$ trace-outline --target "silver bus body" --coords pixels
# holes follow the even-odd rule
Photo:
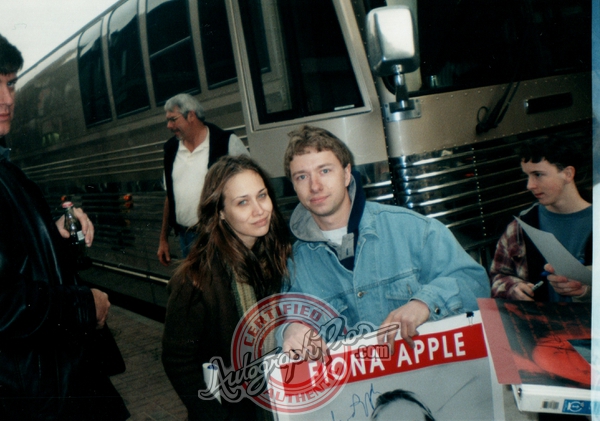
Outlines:
[[[530,26],[557,25],[552,19],[559,19],[559,31],[585,33],[591,7],[584,2],[516,1],[452,2],[437,1],[329,0],[125,0],[116,4],[19,77],[15,120],[8,140],[13,160],[40,186],[57,212],[64,196],[86,209],[97,227],[97,237],[90,254],[97,268],[119,271],[162,286],[171,274],[156,258],[164,198],[162,145],[169,137],[162,105],[168,97],[184,90],[196,96],[205,107],[207,120],[234,132],[246,142],[252,157],[271,174],[284,215],[288,215],[298,201],[283,171],[283,156],[289,132],[304,124],[324,127],[349,144],[369,199],[407,207],[444,222],[474,258],[487,265],[499,235],[513,215],[533,203],[514,153],[517,146],[530,137],[565,136],[578,143],[591,141],[591,73],[588,61],[584,45],[564,54],[555,41],[533,35]],[[405,29],[412,22],[413,50],[402,42],[399,61],[386,62],[386,47],[371,49],[376,37],[367,31],[368,12],[401,6]],[[123,286],[122,292],[163,305],[154,290],[132,291]],[[485,120],[498,105],[508,105],[497,125]],[[502,30],[497,39],[484,37],[496,26]],[[591,187],[591,174],[583,181],[583,189]],[[176,256],[179,248],[173,240],[171,247]],[[400,83],[405,91],[393,90]]]

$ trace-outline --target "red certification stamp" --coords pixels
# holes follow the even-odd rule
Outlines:
[[[323,353],[317,343],[321,340],[335,339],[341,334],[345,333],[345,324],[334,309],[316,297],[303,294],[277,294],[262,300],[249,310],[237,326],[232,343],[232,361],[234,378],[221,380],[221,396],[224,396],[223,390],[242,383],[242,390],[238,387],[236,391],[253,400],[263,408],[289,413],[306,413],[318,408],[335,398],[348,379],[349,365],[349,353],[344,349],[329,350]],[[311,328],[312,332],[306,335],[304,346],[311,358],[299,361],[292,361],[288,355],[281,353],[282,330],[292,323],[299,323]],[[225,395],[233,395],[235,401],[237,393],[226,390]]]

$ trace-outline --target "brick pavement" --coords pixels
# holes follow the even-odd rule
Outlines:
[[[126,371],[122,374],[111,377],[113,383],[123,397],[131,415],[130,421],[172,421],[187,420],[187,411],[172,387],[165,373],[160,359],[163,324],[114,305],[110,309],[108,324],[113,333],[121,351],[127,367]]]

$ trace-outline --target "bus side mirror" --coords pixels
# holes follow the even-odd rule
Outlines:
[[[417,40],[413,18],[410,8],[406,6],[388,6],[371,10],[367,16],[367,48],[370,67],[374,75],[382,77],[394,75],[396,103],[389,104],[391,113],[414,110],[415,102],[409,99],[404,74],[417,70],[419,66],[419,58]]]
[[[410,9],[406,6],[389,6],[374,9],[369,12],[367,18],[367,46],[370,66],[373,73],[378,76],[387,76],[396,74],[414,72],[419,66],[419,60],[412,14]]]

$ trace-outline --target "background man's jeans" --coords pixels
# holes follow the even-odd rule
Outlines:
[[[191,230],[187,230],[179,232],[179,240],[182,253],[182,259],[187,256],[197,237],[195,231]]]

